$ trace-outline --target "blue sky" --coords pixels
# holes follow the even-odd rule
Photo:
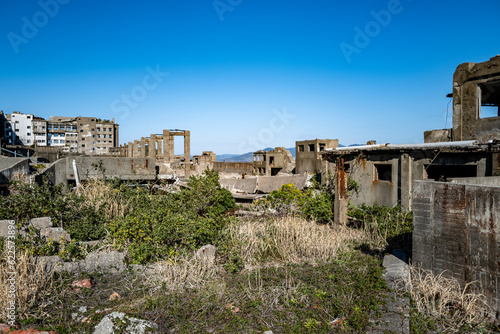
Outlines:
[[[423,131],[451,126],[451,104],[446,118],[453,72],[460,63],[485,61],[500,53],[500,4],[497,0],[463,1],[392,0],[388,1],[278,0],[141,0],[107,1],[55,0],[25,1],[3,0],[0,13],[0,109],[7,113],[19,111],[44,117],[80,115],[114,119],[120,124],[120,143],[172,128],[191,130],[191,151],[194,155],[208,149],[218,153],[242,153],[266,147],[294,146],[296,140],[320,138],[338,138],[342,144],[362,143],[374,139],[381,143],[423,143]]]

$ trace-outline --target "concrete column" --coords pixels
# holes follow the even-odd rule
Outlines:
[[[393,179],[393,184],[397,184],[401,192],[401,204],[404,209],[410,210],[412,206],[412,194],[413,190],[412,188],[413,184],[412,173],[412,158],[406,153],[401,156],[400,165],[400,171],[397,179]]]
[[[185,131],[184,134],[184,148],[185,168],[185,176],[187,179],[190,175],[190,131]]]
[[[344,169],[344,158],[338,158],[336,165],[336,185],[335,189],[334,212],[334,221],[338,224],[347,224],[347,210],[348,206],[347,187],[347,176]]]
[[[163,157],[163,149],[162,145],[163,141],[163,137],[161,136],[160,138],[156,137],[157,151],[157,156],[162,157]]]
[[[132,157],[133,155],[133,143],[131,142],[130,141],[127,145],[127,157]]]
[[[163,162],[165,163],[169,163],[171,162],[170,157],[170,132],[167,130],[163,130]]]
[[[156,156],[156,136],[153,134],[150,135],[149,144],[149,157],[155,158]]]
[[[146,157],[146,139],[145,137],[141,137],[141,142],[140,157]]]
[[[139,142],[138,140],[134,140],[133,153],[133,157],[139,157]]]
[[[174,159],[175,153],[174,144],[175,140],[175,136],[171,134],[170,133],[169,140],[169,157],[170,161],[173,161]]]

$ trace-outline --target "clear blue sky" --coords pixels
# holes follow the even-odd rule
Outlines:
[[[446,117],[454,70],[462,62],[482,62],[500,53],[500,2],[496,0],[463,1],[395,0],[385,1],[283,0],[142,0],[104,1],[58,0],[24,1],[4,0],[0,6],[0,108],[6,112],[19,111],[47,118],[52,115],[69,116],[86,115],[117,120],[120,125],[120,139],[122,143],[170,128],[191,129],[191,150],[194,155],[208,149],[218,153],[241,153],[270,146],[294,146],[296,140],[320,138],[338,138],[342,144],[362,143],[374,139],[381,143],[414,143],[423,141],[423,130],[451,127],[451,109]]]

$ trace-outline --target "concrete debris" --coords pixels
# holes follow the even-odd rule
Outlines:
[[[93,334],[116,334],[120,333],[129,334],[157,333],[158,333],[158,325],[152,322],[131,317],[130,317],[123,313],[119,312],[113,312],[103,318],[101,322],[94,328]],[[123,330],[123,326],[125,329]]]
[[[71,240],[70,234],[61,227],[53,227],[53,223],[51,217],[42,217],[40,218],[33,218],[29,223],[25,225],[18,231],[21,235],[25,236],[29,234],[30,229],[34,229],[39,236],[44,238],[48,241],[51,240],[60,243],[63,239],[67,241]],[[12,221],[10,220],[0,220],[0,237],[5,237],[8,235],[9,227]]]
[[[205,262],[212,263],[212,265],[215,261],[215,259],[216,247],[213,246],[209,244],[204,246],[203,246],[196,252],[195,257]]]

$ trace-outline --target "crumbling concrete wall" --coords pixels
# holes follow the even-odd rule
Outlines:
[[[242,162],[213,162],[213,167],[214,171],[216,171],[220,173],[235,173],[242,174],[253,175],[253,163],[249,162],[248,163]]]
[[[429,270],[436,274],[444,274],[455,278],[463,284],[477,281],[490,306],[495,310],[497,319],[500,312],[500,201],[500,187],[449,183],[429,181],[415,181],[413,205],[413,262],[423,269]]]
[[[440,129],[436,130],[424,131],[424,142],[427,143],[448,142],[452,141],[452,129]]]
[[[30,160],[26,158],[10,157],[6,157],[0,156],[0,184],[8,184],[16,174],[22,174],[29,175],[29,164]]]
[[[113,157],[99,157],[79,156],[77,157],[66,157],[66,175],[68,180],[75,180],[75,176],[72,164],[72,160],[75,160],[79,176],[81,180],[94,177],[102,178],[104,174],[105,178],[117,178],[125,180],[152,180],[156,179],[155,158],[135,158]]]
[[[500,120],[498,108],[500,101],[500,56],[496,56],[485,62],[479,63],[464,63],[459,65],[456,70],[453,77],[453,140],[472,140],[487,141],[493,139],[500,139]],[[484,115],[483,108],[487,107],[496,108],[496,113],[492,115]]]
[[[275,177],[271,177],[259,176],[246,179],[223,179],[219,180],[221,186],[229,190],[234,193],[246,193],[251,194],[259,192],[262,193],[269,193],[275,190],[279,190],[284,184],[294,184],[299,189],[303,189],[307,185],[308,179],[307,173],[302,175],[281,176]]]

